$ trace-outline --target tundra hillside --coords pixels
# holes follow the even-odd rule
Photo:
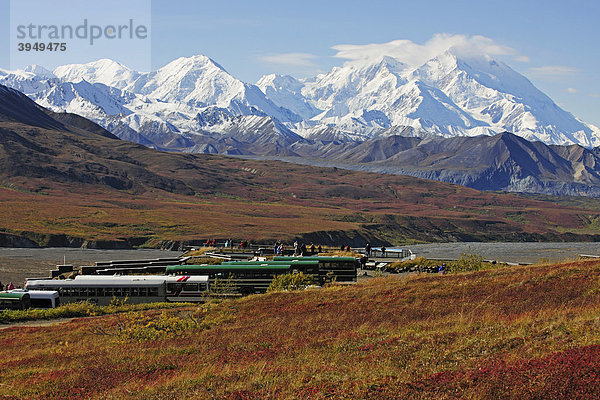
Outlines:
[[[352,286],[340,286],[296,292],[277,292],[183,309],[156,310],[79,319],[48,327],[10,327],[3,330],[0,342],[0,395],[7,399],[42,398],[50,399],[217,398],[244,399],[283,398],[420,398],[597,399],[600,391],[600,261],[588,261],[549,265],[513,267],[459,274],[377,278]]]
[[[53,113],[38,106],[21,93],[0,86],[0,246],[70,246],[107,247],[162,246],[198,239],[235,237],[258,241],[301,238],[325,244],[363,244],[367,241],[390,244],[402,241],[545,240],[599,240],[600,201],[594,199],[558,204],[559,200],[543,197],[536,200],[516,195],[482,192],[460,186],[407,177],[232,158],[220,156],[165,153],[121,140],[97,125],[76,115]]]

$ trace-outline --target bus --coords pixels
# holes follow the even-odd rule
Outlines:
[[[55,308],[60,305],[59,294],[57,290],[51,290],[47,291],[43,290],[30,291],[26,289],[14,289],[7,292],[12,293],[28,293],[30,298],[30,304],[31,308]]]
[[[334,278],[336,282],[357,282],[357,266],[358,262],[356,258],[352,257],[322,256],[275,256],[273,261],[292,262],[295,260],[308,261],[314,261],[318,262],[318,279],[320,283],[325,283],[329,278]]]
[[[101,276],[97,275],[80,275],[72,279],[39,279],[27,281],[25,287],[31,292],[39,290],[54,290],[58,291],[61,303],[69,303],[85,301],[100,305],[109,305],[115,299],[133,304],[156,302],[204,302],[208,293],[209,284],[207,276],[200,276],[130,275]]]
[[[259,261],[225,261],[220,265],[253,265],[262,266],[269,265],[267,266],[276,265],[290,265],[292,273],[297,272],[302,272],[305,274],[314,275],[318,275],[319,269],[319,262],[315,260],[311,260],[295,259],[296,260],[279,261],[275,260]]]
[[[27,309],[31,307],[31,301],[29,293],[25,292],[17,292],[13,293],[4,291],[5,292],[0,292],[0,309],[5,310],[23,310]]]
[[[216,282],[220,282],[226,286],[230,284],[233,292],[240,295],[246,295],[266,292],[273,279],[278,275],[293,272],[292,266],[288,263],[284,264],[270,264],[266,262],[241,262],[225,263],[218,265],[185,265],[171,266],[167,267],[167,274],[175,274],[208,275],[211,288]],[[215,290],[220,286],[216,285]]]

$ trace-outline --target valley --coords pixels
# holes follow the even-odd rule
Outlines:
[[[362,246],[364,242],[385,243],[456,241],[594,241],[600,240],[596,228],[600,213],[597,200],[590,199],[586,202],[548,197],[528,198],[521,195],[484,192],[460,186],[411,177],[294,164],[277,161],[251,160],[206,154],[187,154],[162,152],[119,139],[96,124],[75,115],[54,113],[40,107],[19,92],[0,87],[4,92],[0,99],[0,238],[4,246],[60,246],[114,248],[129,248],[139,246],[176,248],[186,242],[218,237],[264,241],[301,239],[329,245],[343,243]]]

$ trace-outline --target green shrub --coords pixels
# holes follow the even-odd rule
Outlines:
[[[215,296],[218,297],[224,295],[232,294],[237,292],[237,287],[234,281],[234,278],[232,274],[229,274],[227,278],[222,278],[216,277],[213,282],[210,286],[209,292],[211,296]]]
[[[309,275],[305,275],[302,271],[298,273],[292,273],[277,275],[273,280],[266,292],[284,291],[303,290],[314,283],[313,277]]]
[[[100,306],[87,302],[68,303],[52,309],[37,309],[33,308],[25,310],[8,310],[0,311],[0,323],[8,323],[21,321],[64,318],[85,317],[145,310],[152,309],[159,309],[174,308],[191,305],[188,303],[155,303],[133,304],[126,304],[126,301],[120,300],[115,300],[108,306]]]
[[[482,256],[478,254],[472,253],[463,253],[456,262],[452,263],[449,268],[451,272],[466,272],[477,271],[481,270],[484,266],[484,260]]]

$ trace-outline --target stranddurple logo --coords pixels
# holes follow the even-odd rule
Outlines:
[[[148,38],[148,27],[142,24],[136,24],[134,20],[130,19],[124,24],[109,24],[101,25],[89,23],[88,19],[84,19],[82,23],[76,26],[70,25],[56,25],[36,24],[18,25],[16,28],[16,36],[18,40],[60,41],[78,39],[87,40],[89,45],[93,45],[98,41],[103,39],[110,40],[120,40],[124,39],[135,40],[143,40]]]

